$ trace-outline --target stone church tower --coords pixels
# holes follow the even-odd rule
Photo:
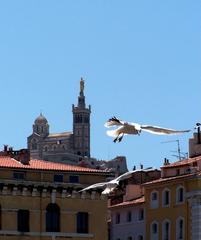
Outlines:
[[[78,97],[78,102],[77,106],[72,105],[73,119],[73,127],[74,147],[74,153],[78,155],[90,157],[90,120],[91,106],[89,105],[87,109],[85,102],[84,89],[84,81],[81,77],[80,86],[80,93]]]
[[[84,81],[81,77],[80,84],[80,92],[78,98],[78,102],[77,106],[72,105],[73,119],[73,131],[58,133],[49,133],[49,125],[47,120],[41,113],[34,122],[33,126],[33,130],[32,134],[28,137],[27,142],[28,148],[30,151],[31,158],[42,159],[52,161],[74,164],[76,164],[85,157],[90,157],[90,117],[91,109],[90,105],[87,109],[85,102],[84,89]]]

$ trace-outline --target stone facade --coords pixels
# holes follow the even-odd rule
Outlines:
[[[82,166],[87,167],[101,169],[106,169],[111,170],[119,174],[125,173],[128,169],[127,170],[126,158],[123,156],[118,156],[113,159],[109,161],[103,160],[97,160],[96,158],[92,158],[90,152],[90,122],[91,106],[86,107],[84,91],[84,81],[81,77],[80,84],[80,92],[78,98],[78,102],[76,106],[72,104],[73,122],[73,131],[58,133],[50,133],[48,121],[42,113],[35,120],[33,126],[33,131],[31,135],[27,138],[27,148],[29,149],[31,158],[34,159],[43,159],[43,160]]]
[[[90,117],[91,109],[90,104],[87,108],[85,103],[84,88],[84,82],[82,78],[80,81],[80,93],[78,97],[78,102],[77,106],[72,105],[73,119],[73,132],[53,133],[49,133],[49,125],[47,120],[41,113],[39,117],[37,117],[33,125],[33,130],[32,134],[28,137],[27,142],[28,148],[30,151],[31,158],[42,159],[51,161],[64,162],[73,162],[77,161],[83,157],[90,157]]]

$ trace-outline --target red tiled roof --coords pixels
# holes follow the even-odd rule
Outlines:
[[[144,186],[158,183],[162,183],[164,182],[176,180],[181,179],[189,178],[193,176],[200,176],[201,174],[200,170],[199,172],[198,172],[187,174],[176,176],[164,178],[159,178],[161,179],[154,180],[150,182],[145,183],[143,184]]]
[[[88,168],[77,166],[64,164],[51,162],[50,161],[38,160],[34,159],[29,161],[29,164],[26,165],[8,156],[0,156],[0,168],[10,168],[29,169],[42,170],[69,171],[81,172],[100,173],[108,173],[108,172],[104,170],[100,170]]]
[[[141,204],[145,202],[145,198],[143,195],[143,197],[129,201],[125,201],[123,202],[109,207],[109,209],[118,208],[128,207],[131,206]]]
[[[200,161],[201,160],[201,156],[198,157],[190,158],[183,160],[179,161],[166,165],[165,165],[160,168],[166,168],[179,167],[184,166],[190,164],[194,162]]]

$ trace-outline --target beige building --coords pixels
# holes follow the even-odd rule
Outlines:
[[[104,182],[109,177],[111,177],[111,173],[103,171],[64,164],[56,163],[40,160],[30,160],[27,150],[15,151],[9,151],[0,152],[0,240],[63,240],[71,238],[77,240],[85,239],[98,240],[107,239],[107,200],[97,192],[81,193],[77,192],[84,187],[96,182]]]

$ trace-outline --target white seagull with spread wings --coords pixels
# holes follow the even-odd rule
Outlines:
[[[91,190],[102,189],[104,189],[101,194],[105,195],[109,194],[118,186],[120,181],[125,180],[131,177],[134,172],[144,172],[153,171],[157,169],[151,167],[149,168],[143,169],[130,171],[125,173],[114,179],[108,182],[103,182],[94,184],[87,187],[79,191],[80,192]]]
[[[131,134],[136,135],[140,135],[141,131],[145,131],[154,134],[162,135],[165,134],[179,134],[188,132],[191,130],[182,130],[182,131],[164,128],[163,128],[156,126],[146,125],[142,125],[135,123],[133,123],[122,121],[115,117],[111,117],[105,124],[105,128],[106,127],[120,126],[116,129],[114,130],[108,130],[107,133],[108,136],[114,137],[114,142],[120,142],[122,139],[124,135]]]

